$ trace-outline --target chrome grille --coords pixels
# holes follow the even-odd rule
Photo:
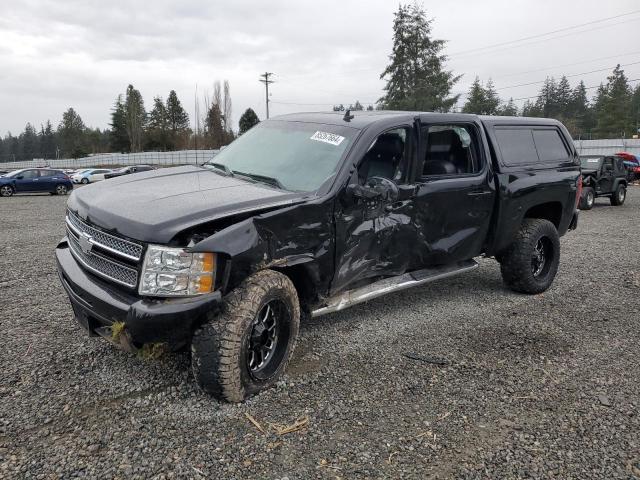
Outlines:
[[[68,210],[66,220],[67,224],[72,231],[78,236],[84,233],[90,237],[90,242],[94,245],[98,246],[114,254],[130,260],[138,261],[142,258],[143,245],[110,234],[89,225],[73,212]]]
[[[68,238],[68,242],[71,252],[78,262],[87,269],[96,274],[106,279],[131,288],[136,288],[138,279],[138,274],[137,270],[131,267],[112,260],[100,254],[93,251],[86,253],[82,250],[75,232],[69,227],[67,228]]]

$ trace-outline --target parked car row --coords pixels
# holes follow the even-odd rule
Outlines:
[[[137,165],[115,170],[100,168],[91,168],[76,170],[44,168],[43,167],[22,169],[9,172],[0,169],[0,196],[8,197],[21,193],[31,193],[46,192],[63,196],[73,189],[73,184],[88,184],[98,182],[110,178],[153,169],[154,167],[147,165]]]

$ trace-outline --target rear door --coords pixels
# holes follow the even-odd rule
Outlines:
[[[416,174],[417,189],[414,201],[415,207],[415,219],[419,235],[419,263],[423,266],[446,264],[469,259],[479,255],[483,249],[489,229],[495,198],[494,184],[485,134],[480,121],[450,122],[447,116],[438,117],[431,114],[421,116],[421,133]]]

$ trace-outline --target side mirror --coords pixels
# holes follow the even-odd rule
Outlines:
[[[353,184],[347,185],[347,193],[355,198],[370,199],[379,198],[384,201],[393,202],[397,200],[399,196],[399,190],[397,185],[393,181],[383,177],[372,177],[367,180],[365,185]]]

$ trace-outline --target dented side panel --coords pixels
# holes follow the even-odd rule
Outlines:
[[[225,292],[234,288],[250,275],[265,268],[286,268],[299,265],[303,267],[320,295],[326,294],[333,274],[335,245],[333,222],[333,199],[315,199],[306,203],[254,216],[224,229],[197,243],[192,250],[197,252],[213,251],[222,254],[230,263],[230,271],[228,279],[223,288]]]

